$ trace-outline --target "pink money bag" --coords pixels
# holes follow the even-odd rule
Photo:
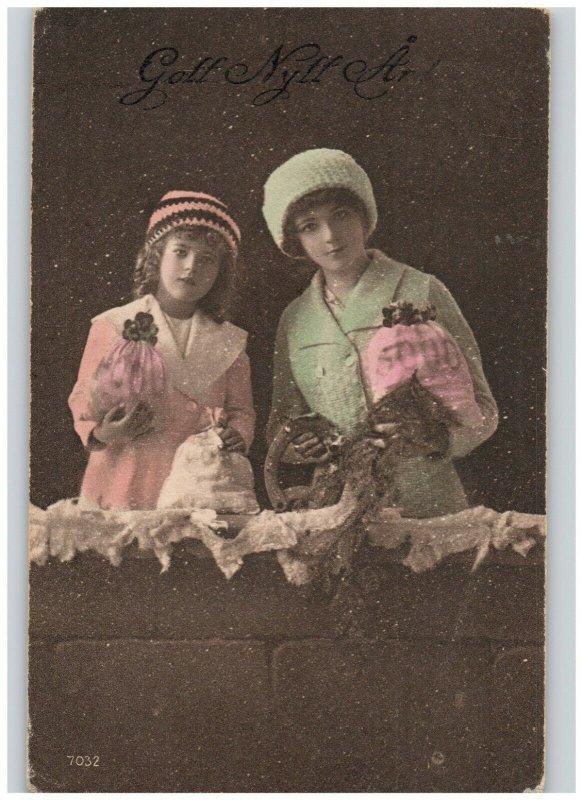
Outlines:
[[[113,408],[122,405],[128,409],[134,406],[140,401],[145,402],[151,405],[164,394],[166,387],[166,369],[162,355],[156,347],[158,329],[154,323],[152,314],[139,311],[134,320],[126,320],[122,335],[101,363],[97,371],[93,391],[93,399],[97,412],[103,415]]]
[[[459,424],[472,427],[479,426],[483,421],[483,416],[475,399],[473,383],[467,364],[458,345],[449,333],[435,322],[435,307],[414,308],[411,303],[400,302],[383,309],[384,320],[383,325],[373,336],[365,353],[364,368],[375,402],[414,378],[447,408],[452,411]]]

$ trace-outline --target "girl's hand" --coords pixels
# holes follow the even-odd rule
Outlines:
[[[101,423],[93,429],[93,437],[99,442],[106,444],[116,441],[127,440],[131,441],[152,431],[153,427],[151,424],[154,414],[150,407],[144,403],[140,402],[126,414],[124,406],[119,406],[107,412]]]
[[[319,462],[325,460],[328,456],[328,451],[321,438],[314,433],[306,432],[299,435],[293,439],[292,444],[295,453],[303,460],[307,462]]]
[[[218,433],[223,442],[225,450],[232,452],[245,453],[246,448],[245,443],[240,433],[232,427],[226,427],[218,430]]]
[[[399,455],[408,458],[433,455],[444,455],[449,445],[449,433],[446,425],[439,423],[429,423],[419,420],[414,423],[410,421],[406,426],[398,423],[381,423],[374,426],[372,432],[372,443],[379,448],[393,447]],[[374,438],[375,434],[380,434],[379,438]]]

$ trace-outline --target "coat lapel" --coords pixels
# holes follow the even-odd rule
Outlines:
[[[339,324],[345,333],[356,330],[382,326],[383,321],[382,308],[386,306],[393,301],[397,288],[406,267],[391,259],[378,250],[372,250],[367,252],[372,258],[371,263],[345,301],[345,307],[339,319]]]
[[[346,337],[324,300],[321,274],[317,272],[314,276],[311,283],[302,296],[302,302],[297,308],[298,318],[295,330],[299,332],[298,346],[305,347],[323,344],[332,344],[339,343],[346,344]]]
[[[224,322],[220,325],[198,311],[193,317],[191,330],[184,358],[182,359],[180,375],[180,385],[175,385],[179,390],[204,402],[207,390],[228,370],[245,349],[247,336],[245,331],[228,322]]]
[[[195,312],[184,357],[180,353],[173,334],[155,297],[151,295],[146,296],[124,306],[112,309],[96,317],[106,319],[112,323],[121,334],[125,320],[133,318],[139,311],[151,313],[158,328],[158,336],[157,347],[162,355],[173,386],[182,393],[200,402],[204,402],[206,393],[213,383],[221,377],[244,350],[247,336],[246,332],[228,322],[219,325],[201,312]]]
[[[337,321],[324,301],[321,272],[316,272],[310,285],[303,295],[302,303],[298,310],[299,317],[296,329],[301,331],[299,345],[303,347],[322,344],[347,343],[347,334],[355,330],[379,327],[383,321],[382,308],[392,302],[406,266],[391,259],[378,250],[369,250],[372,261],[347,299],[344,310]]]

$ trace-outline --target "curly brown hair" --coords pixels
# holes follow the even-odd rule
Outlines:
[[[219,257],[219,272],[213,285],[207,294],[198,302],[198,307],[218,323],[222,322],[228,318],[233,299],[235,268],[235,258],[225,239],[218,233],[204,226],[196,225],[182,225],[174,228],[152,244],[144,246],[138,255],[134,271],[134,281],[133,294],[136,299],[150,293],[155,294],[158,288],[160,272],[160,262],[168,237],[172,234],[177,234],[191,241],[204,238],[207,244],[214,246]]]
[[[287,210],[283,226],[283,237],[282,250],[293,258],[302,259],[307,258],[299,239],[295,225],[295,221],[299,215],[305,214],[316,205],[336,204],[345,206],[357,212],[361,219],[366,236],[370,235],[370,222],[364,202],[349,189],[341,187],[319,189],[304,195],[290,205]]]

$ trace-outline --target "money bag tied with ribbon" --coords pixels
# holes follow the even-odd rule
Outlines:
[[[156,346],[158,329],[151,314],[139,311],[134,319],[125,321],[123,332],[97,370],[92,394],[94,403],[99,414],[103,415],[113,408],[122,406],[128,409],[140,402],[152,404],[163,395],[166,389],[167,376],[163,357]]]

